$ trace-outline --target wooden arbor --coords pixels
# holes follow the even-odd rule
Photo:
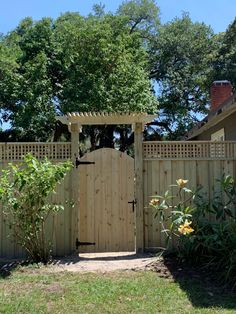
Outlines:
[[[143,159],[142,146],[144,125],[156,118],[156,115],[149,115],[146,113],[69,113],[66,115],[61,117],[57,117],[58,120],[67,125],[71,134],[71,148],[72,156],[78,156],[79,150],[79,134],[81,131],[83,125],[117,125],[121,124],[132,125],[134,132],[135,162],[135,187],[136,209],[136,251],[138,253],[143,251],[144,247],[144,216],[143,193]],[[79,185],[77,172],[74,168],[72,176],[73,183],[72,188],[72,194],[75,204],[74,209],[79,208]],[[78,233],[78,220],[74,220],[72,223],[72,247]]]

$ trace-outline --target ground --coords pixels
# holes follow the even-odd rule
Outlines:
[[[156,260],[156,257],[150,254],[144,254],[136,255],[135,252],[116,252],[112,253],[80,253],[79,258],[76,256],[55,260],[53,264],[49,266],[49,269],[55,271],[60,271],[83,272],[108,272],[120,270],[138,270],[145,269],[146,266]]]
[[[212,276],[199,270],[181,266],[172,259],[166,260],[149,255],[136,256],[132,251],[131,253],[81,254],[79,258],[75,256],[61,259],[55,260],[48,266],[38,265],[17,266],[16,262],[2,268],[0,279],[0,313],[8,314],[15,313],[70,313],[164,313],[219,314],[236,313],[236,294],[226,290],[211,281]]]

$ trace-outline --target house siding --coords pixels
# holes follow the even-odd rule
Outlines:
[[[229,140],[227,141],[234,140],[232,141],[236,140],[236,112],[235,112],[220,122],[216,125],[201,133],[201,134],[194,138],[194,140],[211,140],[211,134],[221,129],[222,128],[224,128],[225,132],[225,140]]]

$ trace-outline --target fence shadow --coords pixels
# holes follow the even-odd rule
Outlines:
[[[196,308],[209,308],[213,307],[218,308],[236,310],[236,293],[229,289],[224,287],[217,282],[217,274],[213,268],[212,272],[206,271],[196,267],[192,267],[187,265],[181,265],[174,261],[167,258],[162,262],[175,282],[177,282],[182,290],[187,294],[188,298],[192,304]]]
[[[27,266],[32,263],[28,260],[14,260],[10,261],[6,260],[0,260],[0,278],[4,279],[10,276],[15,269],[20,266]]]

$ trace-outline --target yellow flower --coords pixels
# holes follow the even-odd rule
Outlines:
[[[184,188],[188,182],[188,180],[186,180],[179,178],[181,179],[176,180],[177,184],[180,188]]]
[[[184,224],[179,226],[178,230],[181,234],[186,235],[191,233],[194,232],[194,229],[189,226],[193,223],[191,222],[190,222],[186,220],[185,219],[185,223]]]
[[[154,199],[152,199],[149,203],[150,206],[158,206],[160,204],[160,200],[156,198]]]

